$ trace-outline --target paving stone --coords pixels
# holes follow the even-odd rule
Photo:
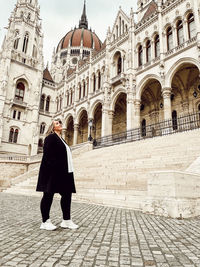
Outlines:
[[[137,211],[80,203],[72,203],[72,215],[73,221],[81,226],[76,230],[72,231],[68,229],[63,229],[59,227],[61,219],[61,213],[59,199],[54,199],[51,212],[51,219],[58,227],[56,231],[45,231],[39,229],[41,221],[40,208],[40,198],[0,193],[0,266],[6,267],[10,266],[29,267],[60,267],[64,266],[77,267],[124,267],[128,266],[139,267],[200,267],[200,217],[184,220],[178,220],[149,215]]]

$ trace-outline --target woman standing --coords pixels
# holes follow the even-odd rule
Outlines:
[[[36,191],[40,191],[43,192],[43,195],[40,206],[42,217],[42,223],[39,229],[51,230],[55,230],[56,226],[52,224],[52,223],[49,217],[50,210],[55,192],[61,194],[61,199],[60,203],[63,215],[63,220],[60,225],[61,227],[66,228],[74,229],[78,228],[78,225],[74,224],[71,218],[70,212],[71,208],[71,201],[72,193],[76,192],[74,181],[72,158],[70,149],[64,140],[61,136],[62,130],[62,122],[59,120],[54,120],[47,131],[47,135],[44,142],[43,156],[40,168],[37,186]]]

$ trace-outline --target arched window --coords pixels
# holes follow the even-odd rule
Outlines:
[[[22,47],[22,52],[26,53],[27,51],[28,46],[29,36],[27,32],[24,37],[23,48]]]
[[[167,30],[167,49],[168,51],[172,49],[173,47],[173,38],[172,29],[170,26]]]
[[[184,37],[183,28],[183,24],[181,20],[180,19],[177,23],[177,37],[178,45],[180,45],[184,43]]]
[[[101,85],[101,74],[99,70],[98,75],[98,89],[100,89]]]
[[[146,43],[146,62],[150,62],[151,60],[151,43],[149,39]]]
[[[122,20],[122,34],[124,34],[124,20]]]
[[[143,52],[142,45],[140,45],[138,49],[138,64],[140,67],[143,63]]]
[[[40,128],[40,134],[44,134],[45,128],[45,123],[41,123]]]
[[[144,119],[143,118],[141,126],[142,130],[142,137],[145,137],[146,135],[146,120]]]
[[[97,91],[96,90],[96,75],[94,73],[93,78],[93,92]]]
[[[155,58],[159,57],[160,55],[160,44],[159,35],[156,35],[154,40],[155,42]]]
[[[46,100],[46,105],[45,110],[48,111],[49,111],[50,103],[50,96],[48,96]]]
[[[67,106],[69,106],[69,92],[67,95]]]
[[[57,96],[56,101],[56,109],[58,113],[59,107],[59,98]]]
[[[63,100],[61,95],[60,97],[60,105],[59,110],[62,110],[62,100]]]
[[[172,113],[172,122],[173,130],[177,130],[178,128],[177,115],[177,113],[175,109]]]
[[[83,97],[85,97],[86,91],[86,85],[84,80],[83,82]]]
[[[69,104],[72,104],[73,100],[73,91],[71,91],[71,103]]]
[[[21,82],[20,81],[17,85],[15,93],[15,99],[22,101],[23,101],[24,96],[25,88],[24,84]]]
[[[44,110],[45,99],[45,95],[43,94],[41,97],[40,106],[40,110]]]
[[[33,56],[35,59],[37,56],[37,49],[35,45],[33,45],[32,57]]]
[[[14,47],[14,49],[17,49],[18,48],[19,40],[20,40],[19,36],[19,32],[18,29],[15,33]]]
[[[118,25],[116,25],[116,37],[117,39],[119,35],[118,30]]]
[[[14,128],[11,128],[10,131],[9,138],[9,142],[12,143],[17,143],[18,133],[19,135],[19,130],[17,129],[14,130]]]
[[[189,39],[191,39],[191,38],[195,37],[196,33],[195,27],[194,16],[192,13],[188,15],[187,21],[188,25],[188,29]]]
[[[118,58],[117,63],[117,75],[119,75],[122,71],[122,61],[121,54]]]
[[[81,84],[79,84],[79,101],[81,98]]]
[[[9,142],[13,142],[14,138],[13,139],[14,135],[14,129],[12,128],[10,129],[9,138]]]

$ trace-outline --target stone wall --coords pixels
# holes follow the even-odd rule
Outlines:
[[[27,171],[27,164],[25,163],[7,162],[4,162],[0,163],[0,171],[1,169],[0,176],[0,191],[5,188],[9,187],[11,183],[10,184],[11,179],[24,173]]]

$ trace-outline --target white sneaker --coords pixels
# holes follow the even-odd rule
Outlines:
[[[47,220],[47,221],[41,224],[40,229],[46,230],[50,230],[51,231],[56,229],[57,227],[54,225],[52,223],[50,219]]]
[[[78,227],[79,226],[75,224],[75,222],[74,224],[72,220],[63,220],[60,225],[62,228],[77,229]]]

